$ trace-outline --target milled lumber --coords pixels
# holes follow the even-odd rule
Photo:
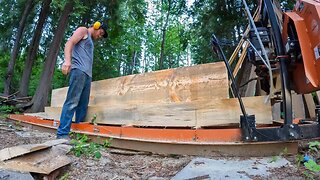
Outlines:
[[[239,104],[236,98],[230,99],[217,99],[188,102],[184,102],[160,104],[147,104],[115,106],[111,107],[105,106],[89,106],[88,113],[85,121],[90,122],[96,114],[96,123],[101,124],[117,125],[136,126],[167,127],[196,127],[196,128],[208,126],[218,126],[238,124],[240,121],[240,117],[241,113]],[[246,97],[242,99],[248,113],[256,115],[256,124],[268,124],[272,123],[271,103],[265,103],[266,97],[264,96],[255,97]],[[46,107],[45,110],[46,116],[41,117],[47,119],[60,119],[61,107]]]
[[[210,99],[217,97],[221,98],[225,98],[229,97],[228,90],[228,79],[224,63],[220,62],[212,63],[172,69],[164,70],[141,74],[132,75],[115,78],[92,82],[91,93],[89,105],[102,105],[111,106],[125,104],[135,104],[181,102],[186,102]],[[67,88],[61,88],[52,90],[51,107],[62,107],[67,93]]]

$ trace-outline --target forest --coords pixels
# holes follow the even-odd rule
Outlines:
[[[29,97],[33,99],[25,107],[30,112],[41,112],[50,100],[50,94],[52,89],[68,86],[68,76],[64,76],[61,72],[61,66],[64,60],[63,48],[66,41],[79,26],[91,27],[96,20],[107,24],[109,37],[95,42],[93,74],[93,81],[140,73],[144,73],[159,70],[222,61],[212,51],[210,44],[210,38],[213,32],[218,37],[228,58],[232,53],[248,24],[248,19],[241,0],[88,0],[0,0],[0,95],[4,97],[12,95],[19,97]],[[287,0],[281,0],[281,9],[291,9],[294,2]],[[253,13],[259,2],[258,0],[247,0],[248,5]]]

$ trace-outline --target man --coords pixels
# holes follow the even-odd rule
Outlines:
[[[60,124],[57,131],[57,139],[63,138],[68,139],[72,120],[74,113],[76,114],[75,121],[77,123],[82,122],[86,116],[89,100],[90,91],[92,76],[93,52],[94,47],[93,40],[99,39],[103,37],[105,38],[108,36],[107,31],[107,26],[99,22],[95,22],[93,26],[88,28],[84,27],[78,27],[69,40],[66,42],[64,51],[65,59],[64,63],[62,66],[62,73],[66,75],[70,73],[69,87],[66,99],[63,106],[61,115],[60,120]]]

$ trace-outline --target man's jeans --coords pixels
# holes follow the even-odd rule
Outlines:
[[[92,78],[80,70],[78,69],[72,69],[70,73],[69,87],[66,99],[63,106],[61,115],[60,119],[60,123],[59,127],[57,131],[57,137],[59,138],[64,136],[68,136],[74,114],[75,112],[76,114],[75,122],[78,123],[83,121],[87,113],[87,111],[89,100],[90,91],[91,83]]]

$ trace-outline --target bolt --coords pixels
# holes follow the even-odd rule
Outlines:
[[[257,137],[255,135],[254,140],[257,141]]]
[[[292,128],[293,130],[294,126],[293,123],[292,125],[291,123],[290,128]]]
[[[53,122],[53,126],[56,127],[57,127],[58,123],[55,119]]]
[[[248,136],[244,139],[249,140],[249,137]]]
[[[291,132],[290,135],[292,137],[294,137],[294,133]]]

